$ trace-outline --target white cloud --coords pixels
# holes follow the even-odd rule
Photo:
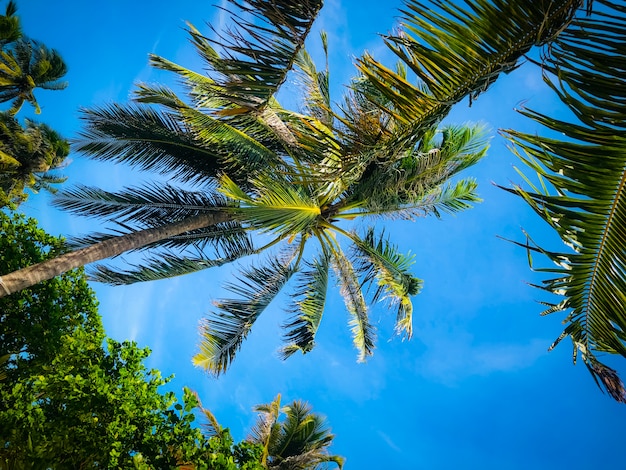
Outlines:
[[[416,359],[416,369],[419,374],[429,379],[449,386],[453,386],[463,379],[474,376],[485,376],[497,372],[504,372],[518,370],[529,367],[540,357],[547,354],[547,347],[550,343],[545,339],[533,339],[528,342],[515,344],[497,343],[473,344],[470,334],[459,334],[454,337],[433,341],[428,344],[426,352]]]
[[[402,451],[400,447],[395,444],[389,436],[381,431],[377,431],[377,433],[388,446],[392,449],[397,452],[401,452]]]

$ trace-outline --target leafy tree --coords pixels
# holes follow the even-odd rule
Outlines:
[[[626,195],[624,183],[626,179],[626,140],[623,135],[626,128],[626,42],[623,32],[626,28],[626,7],[620,3],[598,0],[602,7],[588,17],[577,18],[552,45],[542,62],[546,82],[572,113],[569,120],[558,120],[534,110],[521,110],[523,114],[553,132],[551,137],[508,130],[505,135],[519,148],[517,153],[530,172],[536,175],[539,181],[524,177],[529,184],[529,190],[517,185],[510,191],[521,196],[560,237],[568,248],[564,251],[553,251],[539,246],[527,234],[527,243],[519,243],[530,252],[543,255],[557,266],[535,269],[554,276],[537,287],[561,297],[560,301],[546,304],[547,310],[543,313],[567,312],[566,328],[551,348],[568,336],[574,345],[574,361],[579,354],[598,385],[606,389],[617,401],[626,402],[626,391],[616,372],[600,361],[597,354],[608,353],[626,357],[626,248]]]
[[[181,186],[155,184],[114,193],[95,188],[78,188],[64,194],[57,204],[76,213],[110,219],[118,224],[117,234],[97,234],[83,241],[91,245],[53,261],[2,277],[5,295],[69,269],[131,250],[162,248],[140,265],[119,271],[101,265],[94,276],[104,282],[121,283],[159,279],[211,267],[275,247],[262,263],[249,266],[229,288],[238,298],[216,302],[217,310],[206,322],[197,363],[218,374],[226,369],[258,316],[286,283],[295,278],[293,315],[286,326],[284,355],[311,350],[322,316],[328,279],[334,273],[351,316],[350,324],[360,360],[373,353],[374,335],[364,296],[370,286],[373,301],[387,298],[397,311],[397,330],[411,336],[411,299],[422,283],[409,272],[411,258],[400,254],[384,235],[368,229],[358,234],[339,223],[358,217],[379,216],[409,218],[464,209],[477,199],[473,180],[450,182],[450,178],[477,161],[487,148],[479,127],[438,127],[452,105],[468,95],[473,99],[503,72],[509,72],[530,47],[551,41],[573,15],[581,1],[564,2],[557,7],[543,3],[469,1],[465,8],[444,2],[435,2],[444,14],[433,13],[419,2],[409,1],[403,32],[386,40],[401,61],[394,72],[367,55],[359,62],[361,73],[340,105],[331,103],[328,70],[319,71],[302,46],[322,3],[316,0],[298,2],[232,1],[244,13],[236,21],[238,28],[211,41],[190,25],[191,39],[210,73],[205,76],[153,55],[152,65],[176,73],[187,88],[190,105],[165,86],[140,85],[133,104],[107,106],[85,111],[86,128],[77,149],[93,158],[124,163],[166,175]],[[299,72],[305,88],[303,113],[286,110],[275,97],[292,68]],[[265,244],[254,246],[248,232],[261,233]],[[305,260],[305,246],[313,247],[313,259]],[[346,253],[339,240],[342,236],[352,246]],[[458,30],[454,17],[466,27]],[[204,251],[213,244],[214,253]]]
[[[199,403],[187,390],[182,404],[177,404],[173,393],[160,394],[157,389],[167,382],[156,370],[148,371],[143,364],[150,350],[137,348],[134,343],[119,343],[109,339],[103,348],[105,337],[97,310],[97,303],[82,271],[72,271],[0,301],[0,469],[36,468],[172,468],[183,463],[219,470],[260,469],[261,449],[246,443],[235,445],[227,430],[218,437],[205,439],[198,428],[191,426],[195,418],[191,410]],[[53,256],[65,250],[63,240],[48,235],[37,227],[35,221],[18,215],[9,216],[0,211],[1,232],[0,245],[0,272]]]
[[[0,300],[0,356],[10,354],[12,358],[10,362],[11,367],[21,364],[29,364],[33,362],[49,363],[55,356],[62,337],[73,333],[78,326],[93,335],[101,334],[101,326],[97,311],[97,304],[81,270],[75,270]],[[0,211],[0,272],[7,272],[54,257],[68,250],[62,239],[51,236],[39,229],[34,219],[25,219],[22,215],[15,213],[10,215]]]

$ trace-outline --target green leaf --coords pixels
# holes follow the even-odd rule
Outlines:
[[[546,75],[545,79],[577,118],[574,122],[555,119],[534,111],[524,109],[522,113],[563,138],[550,138],[508,130],[504,133],[520,150],[515,152],[540,181],[527,191],[518,185],[508,190],[520,196],[554,229],[568,249],[562,252],[546,250],[530,241],[525,245],[528,251],[543,253],[556,267],[534,269],[557,276],[543,280],[541,288],[562,298],[559,302],[546,304],[549,308],[543,313],[566,312],[566,329],[552,346],[569,336],[574,346],[575,356],[579,353],[598,384],[618,401],[626,402],[626,391],[616,372],[599,361],[595,354],[608,353],[626,356],[626,249],[626,139],[622,136],[626,125],[625,93],[623,84],[626,79],[623,54],[626,49],[626,41],[621,33],[626,26],[626,9],[620,4],[599,0],[603,7],[588,18],[577,18],[554,44],[545,58],[544,71],[555,73],[556,77]]]

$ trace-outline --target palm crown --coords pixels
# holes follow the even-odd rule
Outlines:
[[[155,55],[151,57],[153,65],[179,74],[188,92],[186,102],[164,86],[139,85],[135,105],[117,105],[86,111],[87,127],[77,148],[97,158],[123,160],[147,169],[156,168],[165,173],[172,173],[185,183],[196,185],[192,190],[156,185],[115,193],[82,187],[64,195],[58,204],[75,212],[112,216],[125,225],[151,226],[204,211],[227,211],[230,221],[169,239],[164,245],[183,249],[183,253],[161,252],[140,265],[120,272],[101,265],[93,277],[113,284],[163,278],[208,267],[273,248],[261,261],[243,268],[235,281],[226,286],[236,298],[215,302],[216,310],[202,326],[203,341],[195,362],[218,374],[226,369],[259,315],[287,282],[294,278],[295,290],[285,331],[284,355],[311,350],[322,317],[328,285],[334,275],[350,315],[350,325],[360,361],[373,352],[375,337],[364,294],[370,291],[372,301],[386,299],[396,312],[397,331],[411,336],[412,296],[419,292],[422,282],[409,272],[413,257],[402,255],[384,235],[370,228],[358,233],[342,222],[359,216],[413,217],[461,210],[477,199],[473,179],[449,183],[449,179],[485,154],[486,142],[481,127],[430,127],[418,145],[411,142],[391,149],[388,143],[399,125],[395,117],[379,105],[394,105],[361,77],[354,84],[340,111],[330,102],[328,70],[319,71],[301,45],[319,4],[311,2],[294,11],[259,2],[255,11],[264,21],[263,27],[244,22],[239,26],[253,35],[262,31],[271,38],[249,45],[234,34],[221,42],[229,52],[220,57],[211,41],[190,26],[191,39],[212,75],[201,75]],[[300,113],[284,109],[274,97],[293,61],[305,89],[304,110]],[[247,62],[246,58],[268,53],[271,44],[272,60]],[[214,246],[217,256],[207,254],[206,243]],[[288,18],[294,29],[285,31],[283,22]],[[229,53],[246,51],[236,61]],[[375,160],[384,153],[386,161],[380,164]]]

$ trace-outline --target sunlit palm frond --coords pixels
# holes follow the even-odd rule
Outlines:
[[[322,468],[318,466],[330,462],[334,463],[341,469],[344,461],[342,457],[328,454],[328,449],[334,439],[324,417],[313,412],[309,404],[300,400],[296,400],[285,406],[280,407],[280,394],[273,402],[255,407],[255,411],[259,412],[259,416],[249,439],[253,442],[262,445],[264,449],[263,462],[270,469],[305,469]]]
[[[323,31],[320,35],[326,62],[323,70],[319,71],[306,49],[301,49],[296,58],[296,63],[302,85],[304,89],[303,96],[305,109],[307,114],[315,118],[327,127],[331,129],[334,119],[334,112],[332,108],[330,93],[330,86],[328,60],[328,47],[327,34]]]
[[[171,110],[175,111],[189,106],[170,88],[160,84],[154,84],[138,83],[133,95],[133,101],[139,103],[159,105],[170,109]]]
[[[626,28],[626,8],[621,4],[598,0],[603,6],[589,18],[576,19],[554,44],[545,58],[545,70],[552,72],[557,76],[546,76],[546,81],[556,92],[580,122],[554,119],[535,111],[525,109],[522,113],[563,138],[550,138],[506,130],[506,135],[522,152],[517,152],[521,159],[538,178],[541,184],[532,183],[529,190],[518,186],[508,190],[519,195],[552,227],[571,250],[560,252],[545,250],[530,241],[525,245],[530,253],[539,252],[555,263],[555,267],[538,270],[557,276],[543,281],[541,288],[564,299],[550,305],[545,313],[568,312],[566,329],[552,347],[567,336],[573,341],[575,357],[579,353],[599,386],[606,389],[617,401],[626,402],[626,391],[616,372],[599,361],[595,354],[608,352],[626,357],[626,254],[623,244],[626,239],[626,121],[626,41],[623,32]]]
[[[198,109],[219,110],[224,109],[232,106],[232,103],[226,99],[214,96],[213,90],[215,85],[214,80],[206,75],[192,70],[157,55],[151,54],[149,56],[150,63],[153,67],[175,73],[179,75],[181,84],[185,87],[192,102]],[[142,87],[136,93],[136,99],[141,102],[154,103],[153,99],[159,96],[151,93],[149,87]],[[201,37],[195,28],[191,27],[190,32],[192,38]]]
[[[384,236],[384,232],[377,237],[371,227],[363,238],[355,237],[353,247],[357,260],[354,266],[362,278],[362,286],[367,287],[376,285],[375,291],[373,295],[373,302],[383,299],[387,299],[391,307],[397,307],[396,328],[398,332],[404,332],[410,340],[412,333],[412,316],[413,308],[411,300],[411,296],[417,295],[421,289],[423,282],[411,274],[409,270],[414,263],[414,256],[407,256],[397,251],[397,247],[393,245]]]
[[[353,265],[338,246],[334,246],[332,263],[340,288],[340,292],[343,298],[350,317],[349,323],[353,337],[353,342],[358,352],[358,362],[364,362],[367,356],[372,356],[375,345],[375,329],[369,320],[367,306],[365,302],[359,281]]]
[[[9,113],[16,114],[26,100],[34,107],[36,115],[41,111],[33,92],[35,88],[55,90],[60,90],[67,87],[67,82],[60,80],[67,72],[67,66],[57,51],[49,48],[39,42],[25,38],[21,38],[10,44],[0,53],[0,101],[7,101],[13,99],[12,107]]]
[[[228,198],[239,203],[238,212],[241,221],[255,228],[263,231],[276,233],[278,237],[293,236],[307,232],[321,214],[315,195],[308,193],[306,186],[295,184],[288,179],[281,178],[277,175],[262,174],[251,180],[253,190],[257,193],[251,195],[246,193],[227,176],[223,176],[220,180],[219,191]]]
[[[215,177],[221,168],[218,154],[211,149],[203,146],[201,141],[192,133],[188,132],[185,126],[175,114],[160,111],[148,106],[112,104],[108,106],[83,110],[84,129],[79,133],[79,137],[75,142],[75,150],[97,160],[125,163],[143,170],[180,178],[185,182],[204,183],[209,179]]]
[[[271,403],[256,405],[253,410],[258,412],[259,416],[251,429],[250,435],[248,439],[255,443],[260,444],[263,448],[262,461],[265,466],[267,462],[270,448],[279,436],[281,427],[278,421],[281,414],[281,396],[279,393]]]
[[[297,251],[303,249],[301,245],[291,249],[280,257],[270,259],[261,266],[251,266],[244,269],[236,278],[236,282],[229,283],[226,287],[230,292],[242,298],[236,299],[221,300],[214,302],[217,311],[206,318],[201,326],[201,336],[200,351],[193,359],[195,365],[199,366],[212,373],[218,375],[225,371],[234,358],[236,353],[258,317],[278,294],[282,288],[289,280],[298,268],[297,264],[292,264]]]
[[[283,337],[286,344],[281,350],[282,357],[286,358],[299,351],[305,354],[313,349],[316,334],[321,322],[326,301],[330,263],[330,257],[326,252],[322,252],[312,263],[307,263],[307,268],[299,273],[298,283],[292,296],[293,306],[291,310],[292,314],[291,320],[283,325],[285,332]]]
[[[227,171],[232,175],[239,173],[254,173],[269,167],[275,167],[282,163],[278,156],[256,139],[253,133],[248,132],[245,128],[241,130],[220,119],[216,119],[208,115],[191,108],[185,108],[180,111],[191,131],[201,143],[203,147],[210,148],[221,157],[223,171]]]
[[[404,9],[401,28],[398,32],[385,37],[386,44],[417,78],[419,83],[415,85],[400,74],[386,67],[367,53],[359,62],[359,69],[393,105],[386,111],[403,120],[406,126],[401,138],[416,142],[427,129],[441,121],[453,104],[468,96],[472,99],[489,87],[501,73],[509,72],[518,65],[518,61],[532,46],[544,44],[555,37],[570,20],[577,9],[583,4],[584,0],[563,0],[556,2],[510,2],[498,0],[476,0],[461,2],[451,2],[436,0],[427,3],[416,0],[408,0]]]
[[[196,215],[202,212],[207,212],[224,210],[229,204],[227,200],[213,192],[201,191],[188,191],[166,184],[159,184],[153,183],[142,187],[129,188],[116,192],[112,192],[93,187],[79,186],[62,192],[54,199],[53,204],[64,209],[83,216],[94,217],[105,219],[114,219],[118,223],[132,222],[147,225],[161,224],[165,221],[179,220]]]
[[[224,430],[213,413],[208,409],[203,406],[198,394],[185,387],[184,392],[187,398],[189,395],[198,404],[194,407],[198,409],[203,419],[201,425],[204,437],[210,438],[215,437],[222,438],[224,435]]]

